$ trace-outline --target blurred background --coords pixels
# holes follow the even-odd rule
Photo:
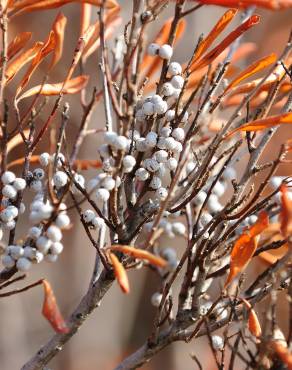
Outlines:
[[[150,271],[130,271],[131,295],[125,296],[115,284],[105,297],[101,305],[86,321],[80,330],[53,361],[49,364],[49,368],[56,370],[111,370],[123,358],[144,343],[150,331],[154,310],[150,303],[150,296],[156,291],[158,281]],[[41,314],[43,295],[42,288],[38,287],[24,293],[0,300],[0,370],[18,370],[54,333]],[[94,264],[95,252],[89,243],[80,225],[76,222],[73,228],[65,234],[65,250],[56,264],[43,264],[34,266],[27,280],[18,284],[18,288],[41,278],[45,278],[50,281],[58,300],[61,309],[66,319],[86,292]],[[255,42],[258,50],[251,56],[252,61],[273,51],[277,53],[281,52],[288,37],[292,16],[292,11],[268,12],[260,10],[256,12],[262,15],[262,22],[244,36],[245,40]],[[144,366],[144,370],[192,370],[197,366],[189,355],[194,352],[203,364],[205,369],[216,369],[205,341],[200,339],[189,344],[177,343],[160,353],[151,363]],[[225,9],[211,6],[202,8],[187,18],[188,25],[183,40],[176,47],[173,60],[184,62],[189,57],[200,34],[208,32]],[[56,68],[50,81],[56,82],[62,81],[70,63],[79,34],[80,16],[80,4],[63,6],[62,11],[68,18],[64,55]],[[51,10],[43,12],[37,12],[15,18],[10,26],[10,38],[22,31],[32,31],[34,41],[45,39],[58,11]],[[82,112],[79,102],[79,95],[63,99],[70,104],[69,141],[70,135],[74,137]],[[88,136],[80,154],[84,158],[97,159],[97,149],[101,138],[97,136]],[[89,58],[84,72],[92,75],[91,86],[96,85],[100,87],[97,52]],[[169,7],[149,29],[149,42],[153,38],[161,26],[163,20],[171,16],[173,7]],[[131,0],[119,1],[122,8],[123,23],[117,31],[120,35],[131,14]],[[103,115],[103,108],[101,104],[95,109],[90,127],[102,128],[104,124]],[[179,255],[183,249],[185,241],[181,239],[176,240],[164,238],[160,241],[166,246],[176,245]],[[31,81],[30,86],[40,83],[42,75],[41,70]],[[9,87],[7,93],[12,95],[20,75]],[[18,230],[19,239],[27,227],[25,220]],[[263,269],[266,265],[258,260],[251,268]],[[12,159],[23,156],[21,149],[13,153]],[[280,132],[275,140],[274,145],[280,142],[284,134]],[[27,102],[21,104],[21,109],[25,109]],[[43,142],[44,152],[48,143]],[[94,12],[92,20],[98,18]],[[87,99],[92,91],[89,87]]]

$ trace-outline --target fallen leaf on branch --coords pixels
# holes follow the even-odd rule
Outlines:
[[[167,265],[167,261],[162,258],[142,249],[138,249],[134,247],[121,245],[114,245],[110,247],[111,250],[118,251],[122,252],[131,256],[137,259],[147,260],[150,263],[156,266],[160,267],[164,267]]]
[[[61,314],[57,304],[55,296],[51,287],[48,281],[44,280],[43,281],[44,293],[45,293],[42,311],[43,316],[48,320],[56,332],[65,334],[69,332],[69,328],[68,328],[64,319]]]
[[[128,278],[126,271],[122,264],[118,259],[116,255],[112,253],[109,254],[109,255],[114,271],[116,278],[123,292],[127,294],[131,291],[130,290]]]

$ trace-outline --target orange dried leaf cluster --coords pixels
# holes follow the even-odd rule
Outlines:
[[[44,300],[43,304],[42,313],[44,316],[50,323],[56,332],[61,333],[67,333],[70,331],[69,330],[63,317],[61,314],[57,304],[55,296],[51,287],[51,286],[48,281],[44,280],[43,279],[44,295]]]
[[[138,249],[134,247],[121,245],[114,245],[110,247],[111,250],[118,251],[122,252],[131,256],[137,259],[145,260],[154,265],[162,268],[166,266],[167,265],[167,261],[162,258],[142,249]]]
[[[286,347],[279,341],[271,341],[269,344],[270,347],[277,355],[287,367],[287,369],[292,370],[292,354],[287,347]]]
[[[292,0],[195,0],[199,3],[205,5],[215,5],[227,7],[247,8],[251,6],[256,6],[267,9],[274,10],[292,8]]]
[[[258,240],[258,236],[266,229],[269,224],[269,218],[267,212],[262,212],[259,216],[258,221],[253,225],[244,233],[238,238],[234,245],[231,253],[230,268],[229,274],[227,278],[225,283],[225,287],[240,273],[245,269],[251,260],[255,251],[257,247]]]
[[[259,15],[254,15],[249,18],[243,23],[230,33],[214,48],[204,56],[200,59],[196,60],[192,63],[190,67],[190,71],[193,72],[202,68],[210,64],[227,48],[239,37],[245,32],[252,27],[259,23],[260,19]],[[219,31],[216,29],[213,31],[215,32],[214,36],[211,37],[212,41],[219,35],[216,34]]]
[[[127,294],[131,291],[130,290],[128,278],[126,271],[122,264],[114,253],[110,253],[109,255],[114,271],[116,278],[123,292]]]

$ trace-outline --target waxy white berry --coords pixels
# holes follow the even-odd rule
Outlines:
[[[166,188],[160,187],[160,188],[156,190],[155,194],[158,199],[163,201],[164,200],[167,198],[168,194],[168,192]]]
[[[131,155],[126,155],[123,159],[123,164],[124,170],[127,174],[127,172],[131,172],[131,171],[135,165],[136,163],[136,158]]]
[[[161,92],[164,96],[168,97],[172,96],[174,92],[174,88],[172,84],[168,82],[167,82],[165,83],[164,83],[162,87]]]
[[[161,187],[161,183],[162,183],[160,178],[157,176],[153,176],[152,180],[151,181],[149,186],[153,189],[156,190],[160,188]]]
[[[164,115],[168,108],[167,102],[163,100],[161,100],[161,101],[154,104],[154,113],[160,115]]]
[[[27,258],[23,257],[22,257],[17,260],[16,266],[19,271],[28,271],[31,267],[31,263]]]
[[[13,183],[13,187],[18,191],[20,191],[24,190],[26,186],[26,182],[25,179],[21,178],[16,178]]]
[[[186,232],[186,228],[184,224],[180,222],[174,222],[172,225],[172,229],[175,234],[183,236],[185,233]]]
[[[155,153],[155,158],[158,162],[162,163],[166,163],[167,161],[168,156],[168,152],[164,150],[160,150],[156,152]]]
[[[44,236],[40,236],[36,241],[36,245],[39,251],[43,253],[43,254],[47,254],[48,251],[52,243],[52,241],[46,237]]]
[[[102,181],[102,184],[103,188],[104,188],[109,191],[113,190],[115,187],[115,181],[112,177],[108,176]]]
[[[184,84],[184,80],[182,76],[176,75],[178,76],[173,76],[171,80],[171,85],[176,89],[182,89],[182,88]]]
[[[155,147],[157,143],[157,138],[158,136],[156,132],[152,131],[150,131],[146,136],[145,141],[146,145],[151,148]]]
[[[50,154],[46,152],[42,153],[39,157],[39,161],[41,165],[41,166],[46,167],[49,165],[50,161]]]
[[[51,225],[47,230],[47,232],[46,233],[48,238],[53,242],[59,242],[62,238],[62,233],[59,227],[55,226],[56,225]]]
[[[157,292],[153,294],[151,298],[151,304],[155,307],[159,307],[160,304],[162,299],[162,294],[158,292]]]
[[[96,189],[95,195],[98,201],[106,202],[109,199],[110,195],[109,191],[106,189],[102,188],[97,190]]]
[[[56,187],[56,188],[60,188],[65,186],[66,185],[68,181],[68,177],[66,173],[62,171],[58,171],[54,174],[53,178],[53,182]]]
[[[145,169],[141,167],[142,168],[138,168],[135,173],[136,178],[140,181],[146,181],[149,177],[150,176],[149,172]]]
[[[185,137],[185,133],[183,128],[177,127],[179,128],[175,128],[172,132],[172,134],[171,134],[173,138],[179,141],[183,141]]]
[[[63,213],[58,215],[55,221],[56,225],[61,229],[67,228],[70,224],[70,220],[69,216]]]
[[[4,267],[10,268],[14,266],[15,265],[15,261],[12,257],[8,255],[4,255],[1,260]]]
[[[212,344],[213,348],[217,351],[222,351],[224,347],[224,341],[222,337],[217,335],[213,335],[211,338],[212,340]]]
[[[154,56],[158,54],[160,47],[159,45],[155,43],[151,43],[148,47],[147,51],[149,55]]]
[[[144,166],[148,171],[152,172],[156,172],[159,168],[159,164],[156,159],[150,158],[148,158],[144,160]]]
[[[85,211],[82,216],[83,216],[84,221],[87,223],[91,222],[96,215],[95,212],[89,209]]]
[[[159,50],[159,56],[163,59],[169,60],[172,57],[173,53],[173,49],[170,45],[166,44],[165,44],[161,46]]]
[[[44,170],[42,168],[38,168],[34,170],[33,173],[34,178],[38,180],[42,180],[44,178],[45,174]]]
[[[172,157],[168,159],[166,163],[166,166],[170,169],[168,170],[174,171],[176,170],[178,163],[176,159]]]
[[[175,110],[168,110],[165,115],[166,121],[170,122],[171,121],[175,118]]]
[[[17,192],[15,188],[11,185],[5,185],[2,190],[2,194],[7,198],[11,199],[15,199],[17,195]]]
[[[154,114],[154,104],[152,102],[148,102],[148,101],[143,104],[142,109],[143,113],[147,116],[150,116]]]
[[[14,181],[16,177],[14,173],[10,171],[6,171],[2,174],[1,179],[1,180],[4,185],[10,184]]]
[[[33,238],[31,239],[36,239],[40,237],[42,232],[42,229],[38,227],[34,226],[35,227],[31,227],[28,231],[28,237]]]
[[[125,136],[119,135],[121,136],[117,136],[114,141],[113,144],[114,147],[119,150],[126,150],[128,146],[128,140]]]
[[[116,138],[117,138],[117,134],[116,133],[112,131],[109,131],[104,134],[104,140],[106,144],[113,145]]]
[[[106,222],[102,219],[104,218],[98,217],[94,217],[91,222],[94,228],[99,229],[103,227],[104,227],[105,223]]]
[[[182,73],[182,67],[179,63],[175,62],[171,62],[168,68],[168,73],[172,76],[178,75]]]
[[[63,249],[63,244],[59,242],[54,242],[51,246],[49,252],[54,255],[58,255],[62,253]]]

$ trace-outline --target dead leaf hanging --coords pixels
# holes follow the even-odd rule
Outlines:
[[[123,266],[121,262],[120,262],[115,254],[111,253],[109,255],[114,271],[116,278],[123,292],[127,294],[131,291],[130,290],[128,278],[126,271]]]

